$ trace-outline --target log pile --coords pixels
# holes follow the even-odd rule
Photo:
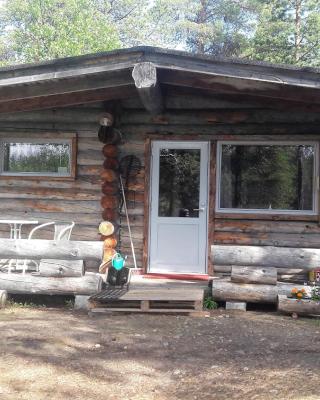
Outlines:
[[[278,310],[283,313],[289,314],[306,315],[315,315],[320,316],[320,301],[316,301],[309,299],[300,299],[300,300],[293,298],[289,298],[285,295],[278,295]]]
[[[24,240],[0,239],[0,257],[22,260],[26,259],[35,260],[40,260],[39,267],[37,272],[23,274],[16,271],[9,273],[0,272],[0,294],[3,289],[11,294],[21,294],[72,295],[90,295],[96,293],[102,289],[103,281],[100,274],[85,272],[84,261],[92,260],[101,262],[103,254],[103,243],[99,242],[90,242],[39,240]]]
[[[232,265],[242,266],[246,266],[251,268],[258,267],[269,269],[270,268],[276,268],[278,280],[296,283],[304,283],[307,279],[308,271],[315,269],[319,265],[320,259],[320,249],[312,248],[292,248],[269,246],[249,246],[227,245],[213,245],[211,251],[211,258],[214,265],[214,269],[216,276],[230,276]]]

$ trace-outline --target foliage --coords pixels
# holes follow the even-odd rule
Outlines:
[[[316,287],[312,288],[311,293],[311,299],[315,301],[320,301],[320,286],[314,286]]]
[[[263,4],[261,13],[258,20],[258,27],[251,43],[251,48],[246,55],[253,59],[268,61],[272,62],[314,66],[319,65],[320,61],[320,38],[319,34],[320,26],[320,3],[316,0],[271,0],[267,2],[260,0],[261,4]]]
[[[206,297],[204,300],[204,308],[208,310],[216,309],[218,308],[218,304],[211,298],[213,297]]]
[[[150,45],[183,49],[202,54],[210,54],[215,56],[240,57],[273,62],[315,66],[320,65],[320,4],[318,0],[227,0],[3,0],[0,4],[0,52],[2,64],[37,61],[109,50],[116,48],[140,45]]]
[[[303,288],[299,289],[295,288],[294,287],[291,291],[292,298],[293,297],[297,299],[301,299],[305,297],[306,297],[306,290]]]
[[[12,62],[31,62],[61,57],[78,55],[112,49],[121,46],[116,28],[111,23],[109,15],[97,11],[94,1],[88,0],[6,0],[1,13],[2,43],[0,47],[5,60]]]

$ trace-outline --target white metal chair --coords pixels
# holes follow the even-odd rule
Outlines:
[[[40,230],[48,227],[54,225],[54,229],[53,240],[70,240],[71,235],[74,225],[75,227],[75,222],[56,222],[52,221],[52,222],[43,223],[43,224],[37,226],[31,230],[28,236],[28,240],[32,240],[36,232]],[[24,260],[24,261],[22,269],[23,269],[23,273],[24,275],[28,267],[28,263],[34,263],[37,272],[39,264],[36,260],[26,260],[28,259]],[[10,270],[10,264],[9,266],[9,272]]]

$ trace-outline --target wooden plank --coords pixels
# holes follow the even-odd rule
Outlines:
[[[213,275],[214,267],[211,256],[211,250],[210,246],[214,237],[215,229],[215,223],[216,189],[216,142],[211,142],[210,147],[210,158],[209,181],[209,194],[208,225],[208,258],[207,256],[208,262],[208,271],[207,271],[209,275]]]
[[[0,258],[19,259],[46,259],[44,258],[67,260],[97,260],[101,261],[103,256],[103,242],[77,241],[60,241],[35,239],[31,240],[23,239],[16,240],[12,239],[0,239]]]
[[[121,297],[121,301],[176,301],[202,301],[204,291],[201,289],[190,288],[189,290],[183,289],[172,288],[162,289],[153,288],[152,290],[138,289],[131,289],[122,296]]]
[[[144,218],[143,223],[144,223],[143,228],[143,255],[142,266],[146,274],[149,266],[148,264],[149,260],[149,232],[150,226],[149,228],[150,210],[150,192],[151,178],[150,174],[151,170],[151,139],[147,138],[144,145],[144,154],[145,172],[144,185],[145,189],[144,194],[144,203],[143,214]]]

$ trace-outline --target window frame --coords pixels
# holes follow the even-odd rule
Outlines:
[[[74,180],[76,175],[76,159],[77,147],[76,137],[75,135],[71,137],[52,138],[46,137],[31,137],[27,138],[17,137],[4,137],[0,138],[0,179],[6,179],[10,178],[21,179],[40,179],[38,178],[57,180]],[[8,172],[4,171],[4,151],[6,143],[17,143],[44,144],[48,143],[59,144],[69,144],[70,172],[66,174],[53,173],[31,172]]]
[[[217,149],[216,158],[217,162],[216,185],[216,203],[215,212],[223,214],[255,214],[282,215],[280,214],[289,215],[317,215],[319,207],[319,143],[316,141],[277,141],[273,140],[267,141],[236,141],[217,141]],[[265,146],[276,145],[280,146],[291,145],[311,145],[315,147],[315,152],[313,170],[313,185],[312,189],[313,197],[313,205],[312,210],[302,210],[262,209],[221,208],[220,204],[221,198],[220,199],[221,190],[220,186],[221,182],[222,147],[222,146],[225,145],[242,145]]]

